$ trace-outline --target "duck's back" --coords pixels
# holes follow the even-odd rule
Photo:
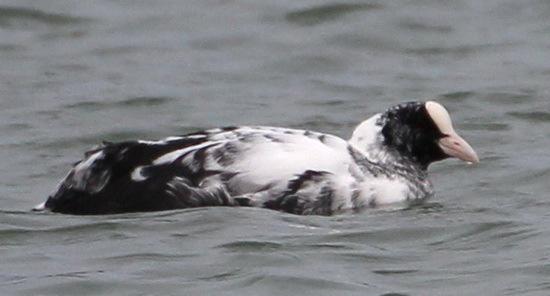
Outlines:
[[[230,127],[222,129],[214,129],[178,137],[172,137],[159,141],[133,141],[117,143],[107,143],[87,153],[82,161],[77,163],[46,202],[45,207],[53,211],[77,214],[98,214],[143,211],[151,211],[204,206],[260,206],[300,214],[330,214],[335,208],[349,206],[337,196],[351,196],[352,185],[361,174],[349,150],[347,141],[331,135],[301,130],[266,127]]]

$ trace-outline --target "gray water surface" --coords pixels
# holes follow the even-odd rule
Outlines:
[[[372,1],[138,1],[0,0],[0,255],[0,289],[2,295],[458,295],[550,295],[550,183],[550,2],[542,0]],[[326,217],[302,217],[261,209],[235,208],[209,208],[91,217],[31,213],[28,209],[43,201],[83,152],[103,140],[154,139],[223,125],[258,124],[313,129],[348,138],[357,123],[397,102],[435,98],[449,108],[457,129],[477,150],[482,163],[472,167],[451,159],[429,168],[438,194],[427,204],[404,210],[368,210],[361,214]]]

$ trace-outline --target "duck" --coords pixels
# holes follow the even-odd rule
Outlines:
[[[75,163],[45,202],[37,206],[33,210],[79,215],[93,215],[172,210],[177,209],[219,206],[258,207],[300,215],[330,215],[398,204],[409,205],[425,201],[434,195],[433,186],[428,176],[428,165],[449,158],[455,158],[470,163],[478,163],[479,159],[473,148],[454,130],[450,115],[443,105],[435,101],[415,101],[398,104],[361,122],[354,130],[349,140],[325,133],[307,130],[266,126],[233,126],[209,129],[154,141],[142,140],[103,143],[86,152],[83,159]]]

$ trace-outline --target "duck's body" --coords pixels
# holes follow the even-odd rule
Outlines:
[[[231,127],[204,131],[157,141],[132,141],[117,143],[107,143],[87,153],[85,159],[77,163],[43,206],[55,212],[79,214],[99,214],[144,211],[151,211],[204,206],[251,206],[268,208],[298,214],[311,214],[328,215],[348,210],[358,210],[369,207],[398,202],[414,202],[426,199],[433,194],[432,187],[427,177],[427,165],[432,161],[442,159],[443,155],[434,155],[427,160],[412,153],[404,153],[399,146],[388,146],[387,135],[391,131],[385,130],[392,121],[388,116],[388,112],[375,116],[359,125],[349,142],[332,135],[303,130],[269,127]]]

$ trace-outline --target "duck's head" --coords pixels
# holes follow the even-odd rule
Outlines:
[[[418,164],[425,169],[433,162],[450,157],[454,157],[470,163],[476,163],[480,160],[472,147],[461,137],[454,130],[450,116],[446,109],[439,103],[432,101],[425,102],[408,102],[390,108],[385,112],[377,115],[362,123],[356,128],[350,141],[352,145],[369,156],[375,156],[388,152],[396,152]]]

